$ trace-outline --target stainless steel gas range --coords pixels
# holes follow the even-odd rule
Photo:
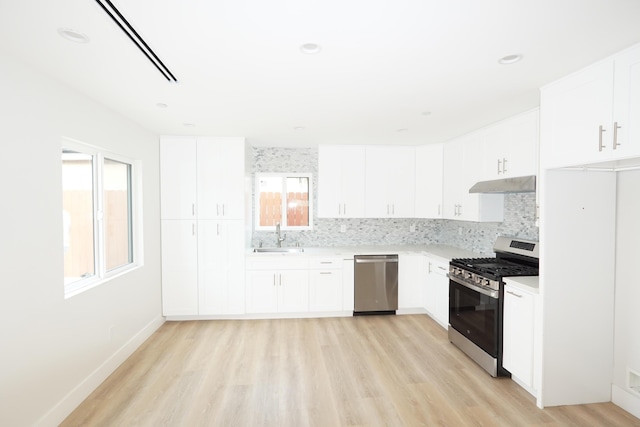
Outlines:
[[[449,326],[448,330],[449,340],[474,360],[492,376],[510,376],[509,372],[502,367],[502,350],[504,283],[503,278],[511,276],[538,276],[539,257],[538,242],[500,236],[494,244],[495,258],[479,258],[451,259],[449,270]]]

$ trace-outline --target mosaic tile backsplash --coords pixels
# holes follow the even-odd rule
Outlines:
[[[299,242],[299,246],[314,247],[373,245],[400,245],[445,244],[487,255],[493,255],[493,243],[498,235],[506,235],[532,240],[538,240],[538,228],[535,224],[536,201],[534,193],[505,194],[504,221],[500,223],[480,223],[439,219],[317,219],[317,178],[318,152],[317,148],[304,148],[254,147],[253,173],[313,173],[313,230],[305,231],[288,231],[284,246],[293,246]],[[254,230],[252,236],[252,245],[257,247],[261,241],[265,247],[275,246],[276,235],[272,232],[258,231]],[[346,232],[339,232],[342,225],[346,226]],[[415,225],[415,231],[409,230]],[[255,216],[255,205],[253,211]]]

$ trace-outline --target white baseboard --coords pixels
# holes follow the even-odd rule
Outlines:
[[[635,416],[635,417],[640,418],[640,399],[637,395],[626,390],[614,384],[612,387],[612,402],[616,405]]]
[[[162,316],[159,316],[150,322],[104,362],[99,366],[86,378],[73,389],[36,422],[34,426],[41,427],[57,426],[76,408],[110,375],[147,339],[163,324],[165,320]]]

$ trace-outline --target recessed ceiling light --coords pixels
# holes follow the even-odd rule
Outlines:
[[[305,129],[305,127],[301,126],[298,126],[294,127],[294,130],[299,131],[301,131]]]
[[[508,55],[499,59],[498,63],[505,65],[512,64],[518,62],[522,59],[522,55],[518,54],[511,54],[513,55]]]
[[[188,127],[195,127],[195,124],[193,123],[183,123],[183,126]]]
[[[429,111],[426,111],[421,113],[423,116],[429,116],[433,113]]]
[[[401,132],[406,132],[409,130],[406,128],[399,128],[401,129],[397,129],[397,132],[403,133]]]
[[[164,103],[158,103],[155,105],[159,108],[163,108],[163,109],[168,107],[168,105]]]
[[[319,53],[321,50],[321,46],[315,43],[306,43],[300,46],[301,53],[302,52],[306,54],[315,54]]]
[[[57,30],[59,35],[68,40],[77,43],[89,43],[89,37],[85,34],[72,29],[64,28],[60,28]]]

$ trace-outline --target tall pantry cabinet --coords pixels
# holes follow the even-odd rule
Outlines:
[[[174,136],[162,136],[160,142],[162,262],[163,315],[169,316],[244,314],[244,194],[245,142],[243,138],[225,138]]]

